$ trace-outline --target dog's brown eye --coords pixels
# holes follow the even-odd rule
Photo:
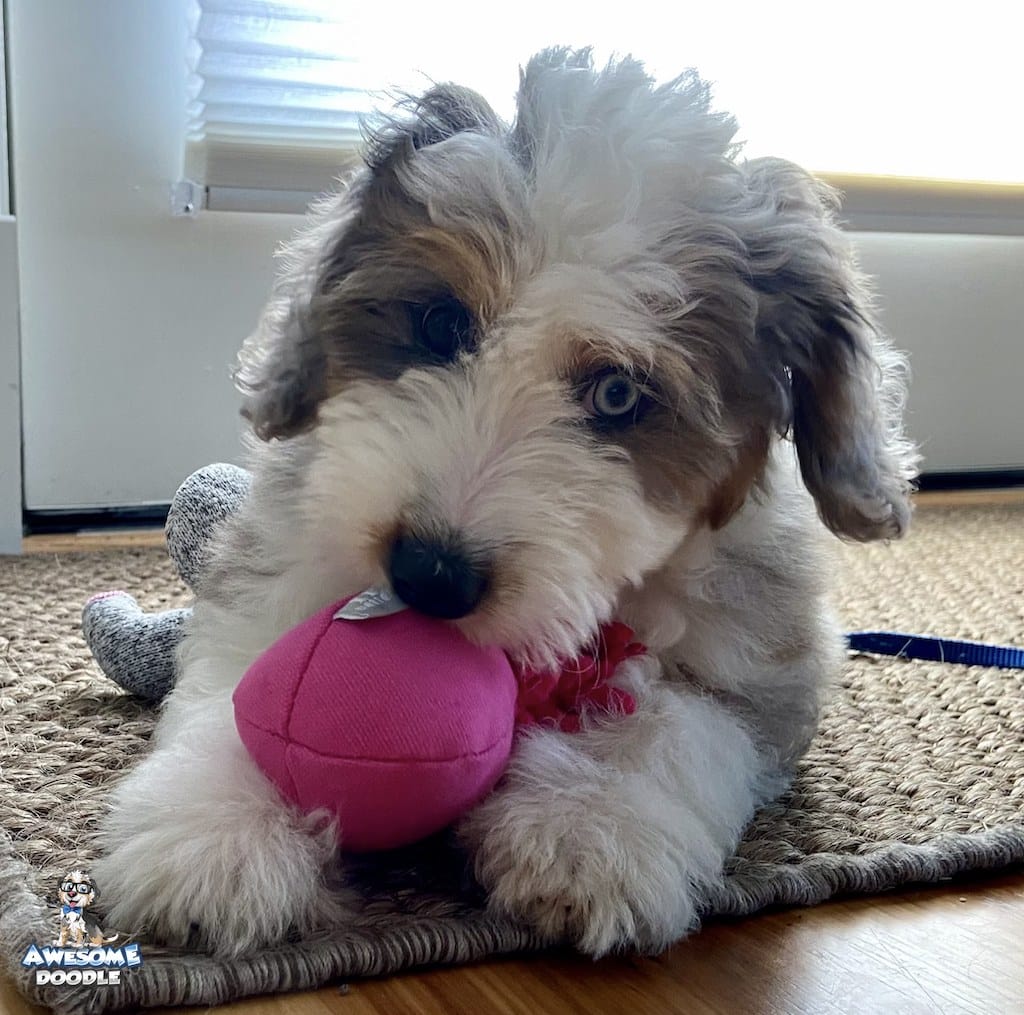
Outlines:
[[[453,361],[462,349],[468,347],[473,335],[473,320],[468,310],[455,299],[447,299],[424,306],[413,307],[412,314],[415,339],[445,361]]]
[[[635,417],[643,398],[643,391],[634,379],[625,373],[616,371],[604,374],[593,383],[584,394],[583,403],[585,409],[594,415],[607,420],[626,421]]]

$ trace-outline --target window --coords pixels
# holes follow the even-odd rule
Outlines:
[[[359,119],[389,105],[397,91],[421,92],[432,80],[459,80],[486,95],[501,115],[511,117],[518,65],[543,45],[593,43],[598,61],[614,53],[634,52],[661,81],[692,64],[711,82],[716,104],[737,114],[748,154],[779,154],[825,174],[1024,184],[1024,138],[1017,124],[1017,46],[1024,23],[1024,6],[980,0],[965,11],[961,5],[867,0],[857,5],[741,0],[731,4],[669,4],[638,0],[623,7],[523,0],[507,10],[484,4],[358,4],[331,0],[197,0],[192,9],[194,93],[187,165],[192,177],[212,187],[303,193],[323,189],[359,143]],[[988,188],[989,208],[1020,208],[1017,188]]]

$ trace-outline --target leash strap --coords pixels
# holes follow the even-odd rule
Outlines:
[[[1020,648],[973,641],[940,638],[896,632],[878,631],[851,632],[847,637],[850,650],[910,659],[1014,669],[1024,669],[1024,649]]]

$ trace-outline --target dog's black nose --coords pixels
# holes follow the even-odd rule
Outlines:
[[[482,568],[474,564],[462,550],[452,545],[401,534],[392,545],[389,562],[389,574],[393,590],[398,597],[409,606],[426,615],[447,619],[457,619],[470,613],[481,600],[487,588],[487,577]]]

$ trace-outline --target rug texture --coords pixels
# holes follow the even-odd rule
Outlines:
[[[27,996],[64,1014],[163,1004],[215,1004],[246,995],[313,987],[335,979],[385,974],[428,963],[454,963],[541,945],[527,929],[486,916],[458,858],[442,840],[364,866],[360,876],[364,905],[358,920],[342,929],[229,963],[141,944],[145,962],[114,987],[34,987],[18,963],[29,944],[53,939],[56,883],[66,870],[91,860],[90,839],[110,785],[146,745],[154,714],[107,682],[96,669],[79,634],[80,607],[92,592],[117,587],[131,590],[149,610],[183,605],[187,596],[160,549],[0,559],[0,956]],[[757,815],[707,914],[747,915],[772,904],[807,905],[838,894],[871,892],[1024,862],[1024,679],[1022,672],[851,656],[831,708],[789,794]],[[890,546],[843,546],[839,605],[847,628],[889,628],[1024,645],[1024,505],[984,508],[920,509],[911,538]]]

